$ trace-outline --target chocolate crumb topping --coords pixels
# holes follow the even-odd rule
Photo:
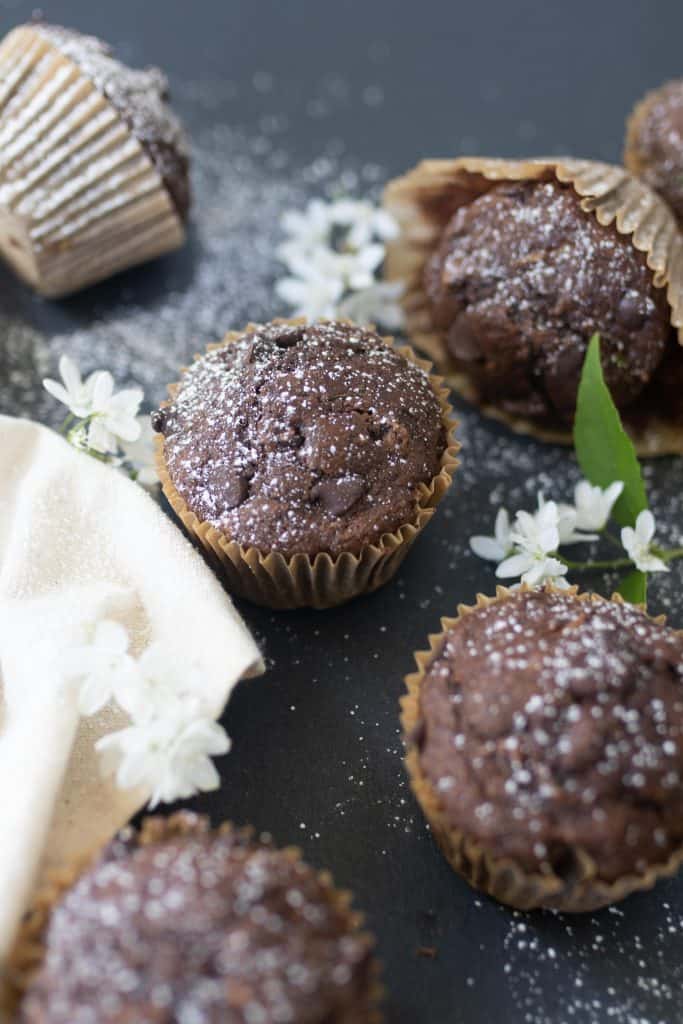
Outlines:
[[[199,828],[194,832],[139,846],[134,834],[113,841],[99,862],[79,879],[52,912],[47,932],[45,958],[25,997],[20,1014],[21,1024],[121,1024],[134,1021],[161,1024],[273,1024],[290,1021],[299,1024],[354,1024],[368,1020],[374,994],[370,937],[355,931],[336,895],[310,867],[267,845],[235,832],[217,833]]]
[[[276,323],[260,327],[202,357],[186,371],[174,400],[152,424],[164,434],[164,456],[171,480],[191,510],[204,522],[208,522],[244,546],[281,551],[284,555],[354,552],[416,518],[419,487],[438,474],[446,440],[440,405],[427,374],[387,345],[373,332],[338,321],[308,327]]]
[[[434,787],[447,824],[480,842],[494,856],[512,858],[526,870],[571,876],[578,848],[594,858],[600,878],[609,882],[665,861],[683,842],[683,635],[651,620],[635,606],[608,601],[584,602],[571,594],[537,591],[520,593],[464,615],[447,633],[444,645],[427,670],[420,689],[421,730],[415,737],[422,772]]]
[[[627,166],[665,199],[679,219],[683,222],[683,78],[669,82],[648,96],[633,118],[627,138],[626,159]]]
[[[143,70],[131,69],[112,57],[110,47],[96,37],[58,26],[49,25],[38,21],[32,27],[57,47],[62,54],[76,63],[102,94],[109,100],[153,162],[165,185],[182,220],[187,220],[190,205],[189,150],[185,135],[179,120],[168,105],[169,93],[167,78],[160,69],[154,67]]]
[[[583,211],[575,191],[550,180],[500,184],[458,210],[445,228],[440,245],[425,269],[425,286],[432,305],[435,326],[445,331],[448,349],[460,368],[466,372],[484,398],[515,414],[570,423],[574,414],[578,384],[588,341],[596,331],[601,335],[605,377],[618,407],[627,406],[638,397],[659,366],[672,335],[665,289],[655,289],[645,256],[611,226],[602,226],[594,215]]]

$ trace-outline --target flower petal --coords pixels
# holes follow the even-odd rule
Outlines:
[[[656,527],[654,516],[651,511],[646,509],[640,512],[636,521],[635,531],[636,535],[640,541],[647,545],[651,542],[654,536]]]
[[[494,538],[483,536],[472,536],[469,541],[471,550],[480,558],[497,563],[504,560],[507,552]]]
[[[499,578],[508,578],[517,577],[528,571],[537,561],[531,555],[526,552],[521,552],[511,556],[502,562],[498,567],[495,574]]]

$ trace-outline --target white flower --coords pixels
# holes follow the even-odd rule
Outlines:
[[[198,716],[189,721],[180,717],[168,715],[142,725],[136,724],[101,738],[95,747],[103,756],[103,770],[108,773],[115,773],[118,786],[125,789],[144,786],[152,790],[150,807],[154,808],[159,803],[188,798],[197,793],[218,788],[221,779],[210,758],[227,753],[230,748],[230,740],[222,727],[210,718]]]
[[[571,505],[560,503],[557,507],[557,523],[560,546],[565,545],[594,541],[599,539],[597,535],[577,532],[577,509]],[[538,493],[538,506],[539,510],[546,504],[543,493]]]
[[[343,199],[335,202],[332,206],[330,211],[333,222],[348,229],[346,241],[351,248],[361,249],[369,244],[375,238],[385,241],[395,238],[398,234],[398,225],[392,216],[383,209],[366,200]]]
[[[498,566],[495,574],[500,578],[521,577],[522,581],[534,586],[548,579],[562,577],[566,572],[566,567],[556,559],[547,557],[556,552],[560,542],[559,524],[560,520],[558,507],[555,502],[546,502],[541,504],[535,515],[519,510],[509,536],[515,552]]]
[[[403,284],[399,282],[378,282],[360,291],[351,293],[338,304],[337,311],[338,315],[352,320],[359,324],[372,324],[379,323],[391,330],[402,328],[404,321],[403,309],[398,301],[403,291]]]
[[[50,394],[67,407],[74,416],[80,419],[88,417],[92,413],[94,392],[98,381],[104,371],[96,371],[92,373],[83,381],[79,370],[75,362],[66,355],[62,355],[59,361],[59,371],[63,384],[49,378],[43,379],[43,386]]]
[[[541,586],[548,581],[560,589],[566,589],[569,585],[568,581],[564,578],[569,568],[557,559],[552,557],[547,557],[543,559],[536,559],[521,576],[521,582],[533,586]]]
[[[134,442],[140,437],[141,429],[137,417],[144,393],[138,388],[125,389],[114,394],[114,382],[110,372],[104,371],[98,375],[93,391],[91,418],[88,431],[88,443],[90,448],[102,454],[115,453],[118,449],[119,440]]]
[[[371,244],[356,252],[338,252],[329,248],[318,248],[305,257],[293,255],[287,264],[294,277],[304,281],[326,279],[341,285],[342,293],[346,289],[359,290],[370,286],[375,283],[375,272],[384,258],[384,246],[377,244]]]
[[[362,289],[368,288],[375,283],[375,272],[384,259],[384,245],[371,243],[354,252],[321,254],[319,265],[322,272],[326,270],[339,276],[349,289],[356,291]]]
[[[651,545],[655,532],[655,518],[649,510],[644,510],[637,517],[635,528],[626,527],[621,530],[621,541],[627,553],[638,569],[643,572],[669,572],[668,565],[651,551]]]
[[[613,507],[623,491],[624,485],[622,481],[616,481],[604,490],[598,486],[593,486],[587,480],[583,480],[575,486],[574,496],[576,513],[576,527],[580,530],[593,530],[602,531],[609,520]]]
[[[128,653],[129,639],[126,630],[116,621],[104,620],[96,624],[91,643],[67,650],[62,658],[62,669],[66,679],[79,681],[80,685],[78,705],[80,714],[88,716],[95,714],[123,690],[135,686],[137,679],[137,665]]]
[[[120,446],[123,451],[125,460],[133,469],[136,481],[144,487],[150,488],[155,486],[159,481],[154,458],[154,431],[148,416],[138,416],[137,420],[140,427],[140,435],[136,441],[121,440]]]
[[[470,547],[477,556],[488,561],[501,562],[510,554],[514,546],[511,540],[511,529],[509,515],[505,508],[500,508],[496,517],[493,537],[478,535],[470,537]]]
[[[163,716],[190,718],[196,713],[197,694],[201,693],[202,682],[201,669],[196,665],[188,665],[176,651],[170,650],[159,643],[151,643],[138,660],[138,674],[132,685],[118,689],[117,699],[122,708],[128,712],[137,723],[144,723]]]
[[[275,286],[276,294],[290,305],[295,316],[304,317],[312,321],[322,318],[330,318],[336,316],[337,306],[345,288],[341,279],[320,274],[311,274],[306,277],[287,277],[278,281]]]
[[[511,542],[523,551],[542,557],[557,550],[560,541],[559,526],[559,511],[556,502],[542,502],[534,515],[520,510],[516,516],[511,533]]]
[[[290,210],[285,212],[281,219],[281,226],[291,240],[280,247],[278,254],[283,261],[288,264],[287,253],[297,253],[304,255],[308,252],[315,249],[328,246],[333,223],[331,212],[331,205],[319,199],[312,199],[303,211]]]

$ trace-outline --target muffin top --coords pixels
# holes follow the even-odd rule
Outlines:
[[[168,105],[169,92],[167,78],[160,69],[154,67],[143,70],[131,69],[112,57],[110,47],[98,38],[58,26],[49,25],[39,21],[30,26],[43,36],[65,56],[74,62],[110,102],[151,159],[164,183],[182,220],[186,220],[190,206],[189,151],[185,135],[179,120]]]
[[[623,407],[635,400],[658,367],[672,334],[665,289],[656,289],[644,255],[613,227],[601,225],[593,214],[584,212],[575,191],[552,180],[499,184],[470,203],[459,208],[446,227],[436,252],[426,266],[425,283],[436,327],[444,330],[449,351],[475,383],[482,396],[515,414],[570,423],[574,414],[578,384],[588,342],[595,331],[601,335],[605,377],[617,405]]]
[[[627,140],[626,155],[627,165],[666,200],[679,218],[683,220],[683,78],[669,82],[648,96],[636,111],[630,126]]]
[[[184,814],[195,826],[191,831],[141,845],[132,830],[113,842],[97,864],[81,876],[50,914],[43,962],[23,1001],[20,1020],[25,1024],[110,1024],[143,1021],[158,1024],[280,1024],[346,1024],[363,1021],[372,999],[372,939],[355,930],[334,891],[309,867],[285,853],[233,831],[210,832],[205,820]]]
[[[419,722],[414,735],[421,771],[435,789],[446,823],[479,841],[494,856],[512,858],[528,871],[571,876],[578,847],[595,860],[599,877],[607,882],[665,861],[683,842],[683,635],[653,621],[634,606],[603,600],[589,601],[546,590],[518,593],[462,616],[446,633],[445,643],[428,668],[419,692]]]
[[[171,403],[153,416],[153,426],[164,435],[164,458],[172,482],[193,513],[244,546],[280,551],[285,555],[354,552],[416,518],[420,483],[428,483],[439,471],[446,440],[440,403],[427,374],[384,343],[375,332],[337,321],[308,326],[274,322],[256,328],[202,357],[187,370]]]

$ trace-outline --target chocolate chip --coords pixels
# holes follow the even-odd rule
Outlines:
[[[471,327],[467,313],[459,314],[448,333],[448,349],[458,360],[469,361],[480,359],[482,355],[479,341]]]
[[[282,332],[274,339],[277,347],[284,349],[291,348],[297,345],[302,339],[304,331],[301,327],[293,328],[283,328]]]
[[[312,488],[311,493],[312,500],[319,501],[325,510],[333,515],[342,515],[351,509],[364,493],[366,488],[363,479],[358,476],[348,476],[340,478],[330,478],[322,480]]]
[[[152,429],[157,433],[163,434],[166,423],[166,413],[164,409],[159,409],[151,413],[150,418]]]
[[[224,506],[227,510],[235,508],[245,500],[249,492],[248,479],[246,473],[237,471],[232,467],[224,467],[218,466],[213,471],[213,479]]]
[[[647,310],[639,294],[635,291],[631,289],[625,293],[618,304],[616,311],[616,318],[623,326],[630,330],[636,330],[642,326],[647,316]]]

